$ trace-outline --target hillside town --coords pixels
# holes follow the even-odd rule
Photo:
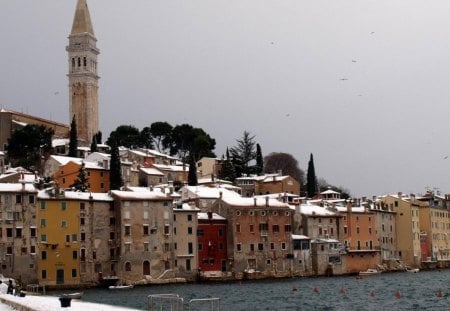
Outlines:
[[[0,269],[0,273],[25,285],[33,284],[56,288],[97,286],[120,283],[137,285],[202,281],[218,281],[309,276],[327,276],[353,274],[370,269],[381,271],[402,271],[408,268],[432,269],[450,267],[450,196],[432,190],[422,194],[380,194],[372,197],[350,198],[332,188],[307,194],[301,181],[283,171],[242,173],[231,179],[221,178],[229,167],[228,159],[211,156],[187,148],[185,157],[152,148],[106,144],[99,135],[98,83],[97,60],[99,53],[86,0],[78,0],[68,45],[69,113],[72,124],[68,125],[6,109],[0,110]],[[16,134],[31,125],[51,129],[51,146],[34,153],[40,165],[26,167],[14,162],[12,143]],[[202,143],[212,141],[207,134],[194,128],[192,132],[203,135]],[[23,147],[16,154],[26,154],[31,149]]]

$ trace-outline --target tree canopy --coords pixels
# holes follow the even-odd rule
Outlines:
[[[113,142],[117,144],[117,146],[123,146],[129,148],[135,148],[141,146],[140,139],[140,133],[139,129],[132,125],[119,125],[115,130],[111,132],[109,137],[106,142],[110,147]]]
[[[14,166],[21,166],[32,171],[41,169],[42,165],[41,160],[46,158],[52,153],[52,137],[54,132],[53,130],[42,125],[26,125],[25,127],[15,130],[8,142],[7,149],[6,147],[8,161]]]
[[[155,122],[150,125],[150,133],[152,137],[154,147],[160,152],[164,152],[169,150],[172,131],[173,128],[169,123],[165,122]]]
[[[268,155],[264,157],[264,173],[275,173],[281,171],[283,175],[289,175],[298,181],[302,186],[304,183],[304,175],[305,175],[303,170],[299,168],[298,162],[292,155],[288,153],[278,152],[273,152]]]

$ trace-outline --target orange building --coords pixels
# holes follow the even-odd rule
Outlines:
[[[90,162],[84,162],[86,173],[87,178],[90,186],[89,190],[92,192],[104,193],[110,190],[109,172],[108,168],[106,168],[96,163]],[[71,161],[66,164],[60,166],[58,170],[54,173],[53,177],[56,182],[61,189],[68,189],[73,185],[79,174],[81,166],[81,163]]]
[[[350,273],[358,272],[370,268],[375,268],[380,262],[380,248],[377,236],[376,223],[376,214],[367,210],[363,207],[353,207],[350,202],[346,208],[338,208],[338,209],[342,216],[342,224],[340,234],[340,240],[344,242],[347,252],[346,260],[347,272]]]

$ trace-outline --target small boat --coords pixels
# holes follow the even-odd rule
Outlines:
[[[418,273],[420,271],[419,268],[416,268],[406,267],[406,271],[412,273]]]
[[[380,274],[381,272],[379,270],[370,268],[364,271],[360,271],[359,273],[359,276],[366,276]]]
[[[76,292],[74,293],[63,294],[59,297],[67,298],[76,299],[81,299],[82,295],[83,297],[83,292]]]
[[[116,285],[114,286],[109,286],[109,289],[114,290],[132,289],[135,286],[133,285]]]

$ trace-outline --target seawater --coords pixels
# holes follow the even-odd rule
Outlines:
[[[398,272],[369,276],[359,279],[354,276],[303,278],[217,283],[205,283],[139,286],[129,290],[88,289],[84,291],[83,301],[93,302],[134,308],[143,310],[147,310],[147,296],[153,294],[178,294],[186,302],[191,299],[216,297],[220,298],[220,310],[233,311],[243,310],[247,311],[254,310],[450,310],[450,270],[422,271],[418,273]],[[444,294],[441,298],[437,296],[440,291]]]

